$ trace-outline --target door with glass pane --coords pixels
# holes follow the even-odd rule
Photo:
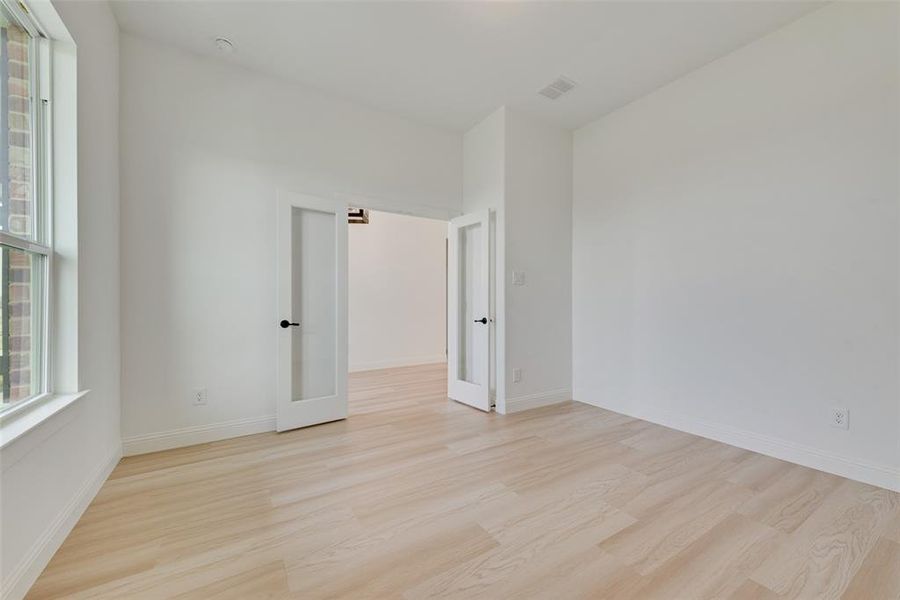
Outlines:
[[[448,233],[448,394],[450,398],[485,411],[490,411],[490,333],[493,323],[490,313],[490,213],[486,210],[459,217],[450,221]]]
[[[347,321],[347,205],[301,194],[285,192],[279,194],[278,203],[277,275],[278,297],[278,317],[273,325],[277,330],[278,339],[277,410],[277,430],[282,431],[347,418]]]

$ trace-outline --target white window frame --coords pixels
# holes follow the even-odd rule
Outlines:
[[[32,134],[32,175],[34,183],[34,206],[31,239],[0,231],[0,244],[32,254],[41,260],[40,279],[32,282],[33,290],[37,289],[41,296],[38,328],[33,329],[33,337],[39,338],[39,347],[37,355],[32,357],[32,364],[38,363],[37,376],[37,394],[0,409],[0,422],[22,415],[52,397],[50,350],[52,280],[53,264],[52,139],[51,83],[52,79],[52,62],[51,41],[31,15],[16,1],[0,0],[7,11],[31,37],[29,52],[32,57],[30,79]]]

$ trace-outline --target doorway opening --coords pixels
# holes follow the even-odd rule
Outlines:
[[[388,212],[349,208],[346,204],[300,193],[280,191],[277,200],[277,299],[276,430],[283,431],[346,419],[349,414],[385,410],[384,402],[404,397],[404,392],[370,395],[367,407],[365,389],[353,394],[355,405],[350,409],[350,383],[365,373],[385,372],[395,385],[405,377],[426,378],[442,373],[445,393],[429,400],[445,404],[447,398],[489,413],[492,407],[494,322],[490,281],[493,271],[491,210],[484,209],[445,221]]]
[[[399,388],[395,394],[386,389],[422,380],[446,379],[447,347],[447,221],[359,208],[350,208],[348,223],[348,340],[349,415],[404,408],[412,399]],[[432,395],[414,399],[420,401],[446,402],[446,396]]]

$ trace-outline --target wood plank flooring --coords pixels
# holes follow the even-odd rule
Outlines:
[[[900,495],[577,403],[568,403],[507,416],[487,415],[445,399],[445,366],[435,365],[355,374],[351,378],[351,417],[346,421],[280,434],[264,434],[124,459],[31,591],[28,598],[171,598],[276,599],[573,598],[698,599],[847,598],[873,600],[900,599]]]

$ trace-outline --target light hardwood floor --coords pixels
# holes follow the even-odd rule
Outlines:
[[[370,372],[351,376],[351,417],[345,421],[282,434],[264,434],[124,459],[29,594],[29,598],[351,598],[529,598],[744,599],[841,597],[874,600],[900,598],[900,495],[584,405],[568,403],[504,417],[484,414],[446,399],[443,365]]]

